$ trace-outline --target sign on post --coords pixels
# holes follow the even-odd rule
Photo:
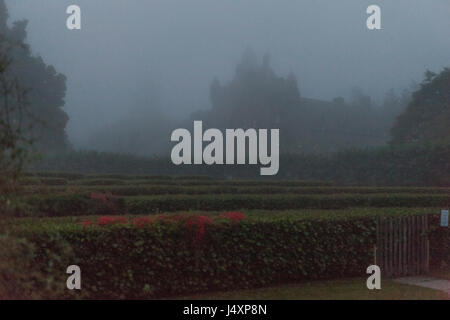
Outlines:
[[[445,210],[441,210],[441,227],[448,227],[449,225],[449,210],[447,209]]]

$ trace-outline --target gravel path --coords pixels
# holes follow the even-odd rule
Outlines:
[[[402,283],[410,285],[414,285],[429,288],[438,290],[446,292],[449,296],[450,298],[450,281],[448,280],[439,279],[431,277],[421,277],[417,276],[419,277],[408,277],[398,278],[394,280],[397,282]]]

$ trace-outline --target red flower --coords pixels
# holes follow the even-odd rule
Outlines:
[[[107,196],[105,194],[101,193],[91,193],[91,194],[90,198],[94,200],[100,200],[104,203],[108,202],[107,201]]]
[[[163,214],[156,217],[156,221],[161,222],[178,222],[184,220],[186,217],[182,215],[165,215]]]
[[[194,233],[195,231],[194,241],[199,241],[202,239],[205,232],[205,225],[207,224],[211,224],[212,222],[211,218],[206,216],[194,216],[190,218],[189,218],[186,223],[186,227],[189,229],[193,229]]]
[[[103,216],[98,219],[97,224],[103,226],[105,225],[118,224],[128,223],[128,220],[124,217],[111,217]]]
[[[87,227],[92,225],[92,222],[88,220],[84,221],[79,222],[80,225],[84,227]]]
[[[138,217],[133,219],[133,224],[137,226],[142,228],[143,227],[146,225],[152,225],[153,222],[152,219],[151,219],[147,217]]]
[[[245,218],[244,214],[241,212],[229,212],[221,215],[222,218],[226,218],[231,220],[233,222],[237,222]]]

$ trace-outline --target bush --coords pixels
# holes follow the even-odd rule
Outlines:
[[[192,186],[194,187],[184,186],[156,185],[129,185],[125,186],[105,186],[83,187],[75,191],[98,192],[108,192],[120,196],[158,195],[182,194],[191,195],[222,194],[258,194],[262,195],[271,194],[298,194],[317,195],[326,194],[330,195],[335,194],[355,194],[394,193],[431,194],[450,194],[450,188],[431,188],[393,187],[294,187],[272,186]],[[53,188],[52,191],[58,192],[62,192],[66,190],[61,188]],[[30,190],[40,191],[35,188]]]
[[[67,185],[68,183],[69,182],[65,179],[61,178],[47,178],[31,177],[27,177],[29,178],[24,178],[19,181],[23,185],[37,185],[52,186],[56,186]]]
[[[52,248],[44,248],[40,247],[38,253],[35,246],[26,239],[19,237],[15,237],[5,234],[0,234],[0,300],[13,299],[41,299],[52,298],[75,297],[66,289],[65,282],[65,273],[54,269],[55,266],[68,265],[67,259],[72,256],[69,245],[63,241],[54,244]],[[39,258],[38,254],[45,254],[45,258],[39,261],[39,267],[36,266],[36,262]]]
[[[371,260],[374,231],[372,219],[356,219],[336,221],[318,220],[253,221],[244,219],[237,221],[211,221],[201,217],[187,220],[158,222],[144,227],[132,224],[115,223],[108,226],[91,226],[87,227],[70,225],[29,230],[23,233],[37,248],[36,266],[45,265],[49,252],[58,252],[57,244],[63,241],[71,242],[73,253],[66,260],[81,267],[83,274],[83,291],[91,298],[138,298],[159,297],[213,290],[249,288],[292,281],[363,275]],[[66,269],[66,265],[55,265],[55,272]],[[203,229],[202,237],[198,237],[202,225]]]
[[[245,194],[229,195],[225,194],[219,195],[172,195],[150,196],[121,197],[105,194],[106,199],[92,197],[94,194],[69,194],[45,196],[30,196],[25,203],[33,208],[37,214],[47,216],[72,216],[102,214],[147,214],[152,213],[197,210],[209,211],[252,209],[271,210],[306,209],[341,209],[355,207],[436,207],[446,205],[450,196],[442,194],[350,194],[328,195],[305,195],[285,194],[263,195]]]
[[[119,185],[123,185],[127,183],[123,180],[119,179],[106,178],[102,178],[104,179],[87,179],[77,180],[73,182],[74,185],[89,186],[100,186]]]
[[[58,244],[66,241],[72,245],[72,252],[64,259],[80,266],[83,273],[83,292],[90,298],[142,298],[170,296],[215,290],[244,289],[296,281],[360,276],[365,275],[366,267],[373,263],[373,246],[376,242],[376,215],[363,216],[353,215],[323,218],[314,217],[304,218],[286,216],[282,219],[252,219],[235,213],[212,218],[201,216],[161,216],[157,218],[136,218],[129,224],[125,218],[100,218],[97,223],[78,225],[71,224],[31,226],[20,232],[37,248],[36,266],[46,266],[48,255],[60,251]],[[441,235],[430,235],[432,265],[443,258],[448,261],[450,251],[448,245],[442,248]],[[63,270],[66,266],[55,264],[54,273]],[[443,231],[448,240],[449,229]],[[232,215],[240,218],[232,221]]]
[[[407,186],[435,186],[450,187],[450,144],[432,145],[416,144],[403,146],[387,146],[368,149],[354,149],[326,155],[304,154],[280,154],[280,171],[273,179],[328,180],[340,185]],[[161,158],[157,157],[149,158],[127,155],[108,153],[78,151],[61,154],[47,155],[44,159],[33,163],[29,168],[35,170],[57,170],[90,173],[165,175],[206,175],[218,178],[259,179],[266,182],[260,175],[259,166],[250,165],[230,166],[217,165],[207,166],[177,166],[172,164],[169,158]]]
[[[72,216],[87,215],[110,214],[120,214],[126,212],[125,204],[123,199],[108,195],[104,195],[105,198],[93,196],[96,194],[87,195],[72,194],[68,195],[64,195],[44,197],[40,196],[32,196],[27,200],[27,204],[31,206],[34,210],[34,215],[57,216]]]
[[[57,172],[31,172],[22,174],[26,177],[51,178],[60,178],[70,180],[74,180],[83,178],[85,176],[82,174],[77,173]]]
[[[124,199],[128,213],[135,214],[143,214],[155,212],[165,212],[187,210],[203,210],[207,211],[224,210],[254,209],[271,210],[281,210],[311,208],[314,209],[339,209],[353,207],[434,207],[447,204],[449,200],[449,195],[396,194],[381,194],[317,195],[294,195],[290,194],[272,195],[247,195],[184,195],[162,196],[136,197],[129,197]]]

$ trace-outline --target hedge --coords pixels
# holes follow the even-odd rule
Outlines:
[[[367,217],[351,217],[335,219],[268,219],[257,220],[245,218],[239,222],[217,221],[202,224],[204,228],[201,238],[197,237],[201,225],[185,223],[191,220],[169,221],[143,226],[124,224],[84,227],[72,224],[33,227],[21,232],[37,249],[35,266],[48,271],[48,256],[60,250],[62,242],[70,244],[70,255],[61,256],[61,262],[54,265],[54,272],[60,272],[70,264],[80,265],[82,272],[83,296],[90,298],[154,298],[217,290],[244,289],[297,281],[366,276],[366,268],[373,263],[373,247],[376,235],[375,216]],[[443,257],[448,262],[450,255],[449,247],[436,242],[436,237],[449,237],[448,229],[436,231],[436,236],[431,235],[431,262],[443,265]]]
[[[29,177],[27,178],[23,178],[19,180],[21,185],[37,185],[56,186],[67,185],[68,183],[67,179],[61,178],[49,178]]]
[[[61,257],[61,264],[56,264],[54,272],[60,272],[70,264],[80,265],[82,272],[82,293],[90,298],[139,298],[160,297],[214,290],[249,288],[293,281],[363,275],[371,260],[374,230],[373,223],[369,220],[333,221],[246,221],[205,225],[205,233],[200,241],[196,241],[184,224],[163,223],[149,227],[142,228],[126,225],[99,227],[66,226],[41,230],[22,234],[37,247],[36,268],[47,268],[47,255],[54,252],[65,242],[70,243],[73,255]]]
[[[174,179],[164,179],[160,180],[156,179],[139,179],[133,180],[104,178],[102,179],[85,179],[77,180],[72,182],[73,185],[87,186],[96,185],[131,185],[135,186],[140,185],[153,185],[160,186],[158,185],[171,186],[246,186],[274,186],[295,187],[330,186],[334,184],[326,181],[312,181],[290,180],[267,181],[251,180],[223,180],[201,179],[180,179],[182,178]]]
[[[450,144],[432,145],[416,144],[412,145],[398,146],[391,145],[373,148],[347,150],[331,154],[280,154],[280,171],[272,179],[328,180],[340,185],[409,186],[435,186],[450,187]],[[207,175],[220,178],[260,179],[260,166],[250,165],[229,166],[219,165],[183,165],[179,166],[173,165],[169,157],[147,157],[90,151],[72,151],[67,153],[55,154],[49,154],[39,161],[30,164],[30,170],[41,171],[54,170],[89,173],[137,174],[156,175]]]
[[[70,216],[100,214],[143,214],[165,212],[197,210],[208,211],[250,209],[275,210],[302,209],[306,208],[317,209],[339,209],[355,207],[435,207],[448,205],[450,196],[439,194],[351,194],[329,195],[296,195],[291,194],[257,195],[250,194],[234,195],[173,195],[125,197],[105,196],[105,200],[92,198],[92,195],[70,194],[72,195],[30,196],[27,201],[37,214],[48,216]]]
[[[80,173],[60,172],[50,172],[27,172],[23,174],[26,177],[51,178],[61,178],[70,180],[93,179],[110,179],[133,180],[139,179],[154,180],[212,180],[213,178],[209,176],[201,175],[179,175],[175,176],[163,175],[138,175],[116,174],[84,174]]]
[[[158,195],[183,194],[189,195],[216,194],[306,194],[310,195],[331,194],[362,194],[385,193],[402,193],[425,194],[450,194],[450,188],[392,187],[294,187],[272,186],[178,186],[156,185],[122,185],[116,186],[107,185],[105,186],[77,186],[51,187],[43,189],[34,186],[24,189],[28,193],[63,193],[67,192],[74,193],[84,193],[97,192],[110,193],[119,196]]]
[[[130,214],[143,214],[155,212],[166,212],[188,210],[226,210],[249,209],[276,210],[301,209],[305,208],[320,209],[340,209],[354,207],[436,207],[442,205],[448,204],[450,196],[446,195],[395,194],[372,194],[366,195],[362,194],[336,195],[294,195],[290,194],[276,195],[186,195],[135,197],[124,197],[125,206]]]

